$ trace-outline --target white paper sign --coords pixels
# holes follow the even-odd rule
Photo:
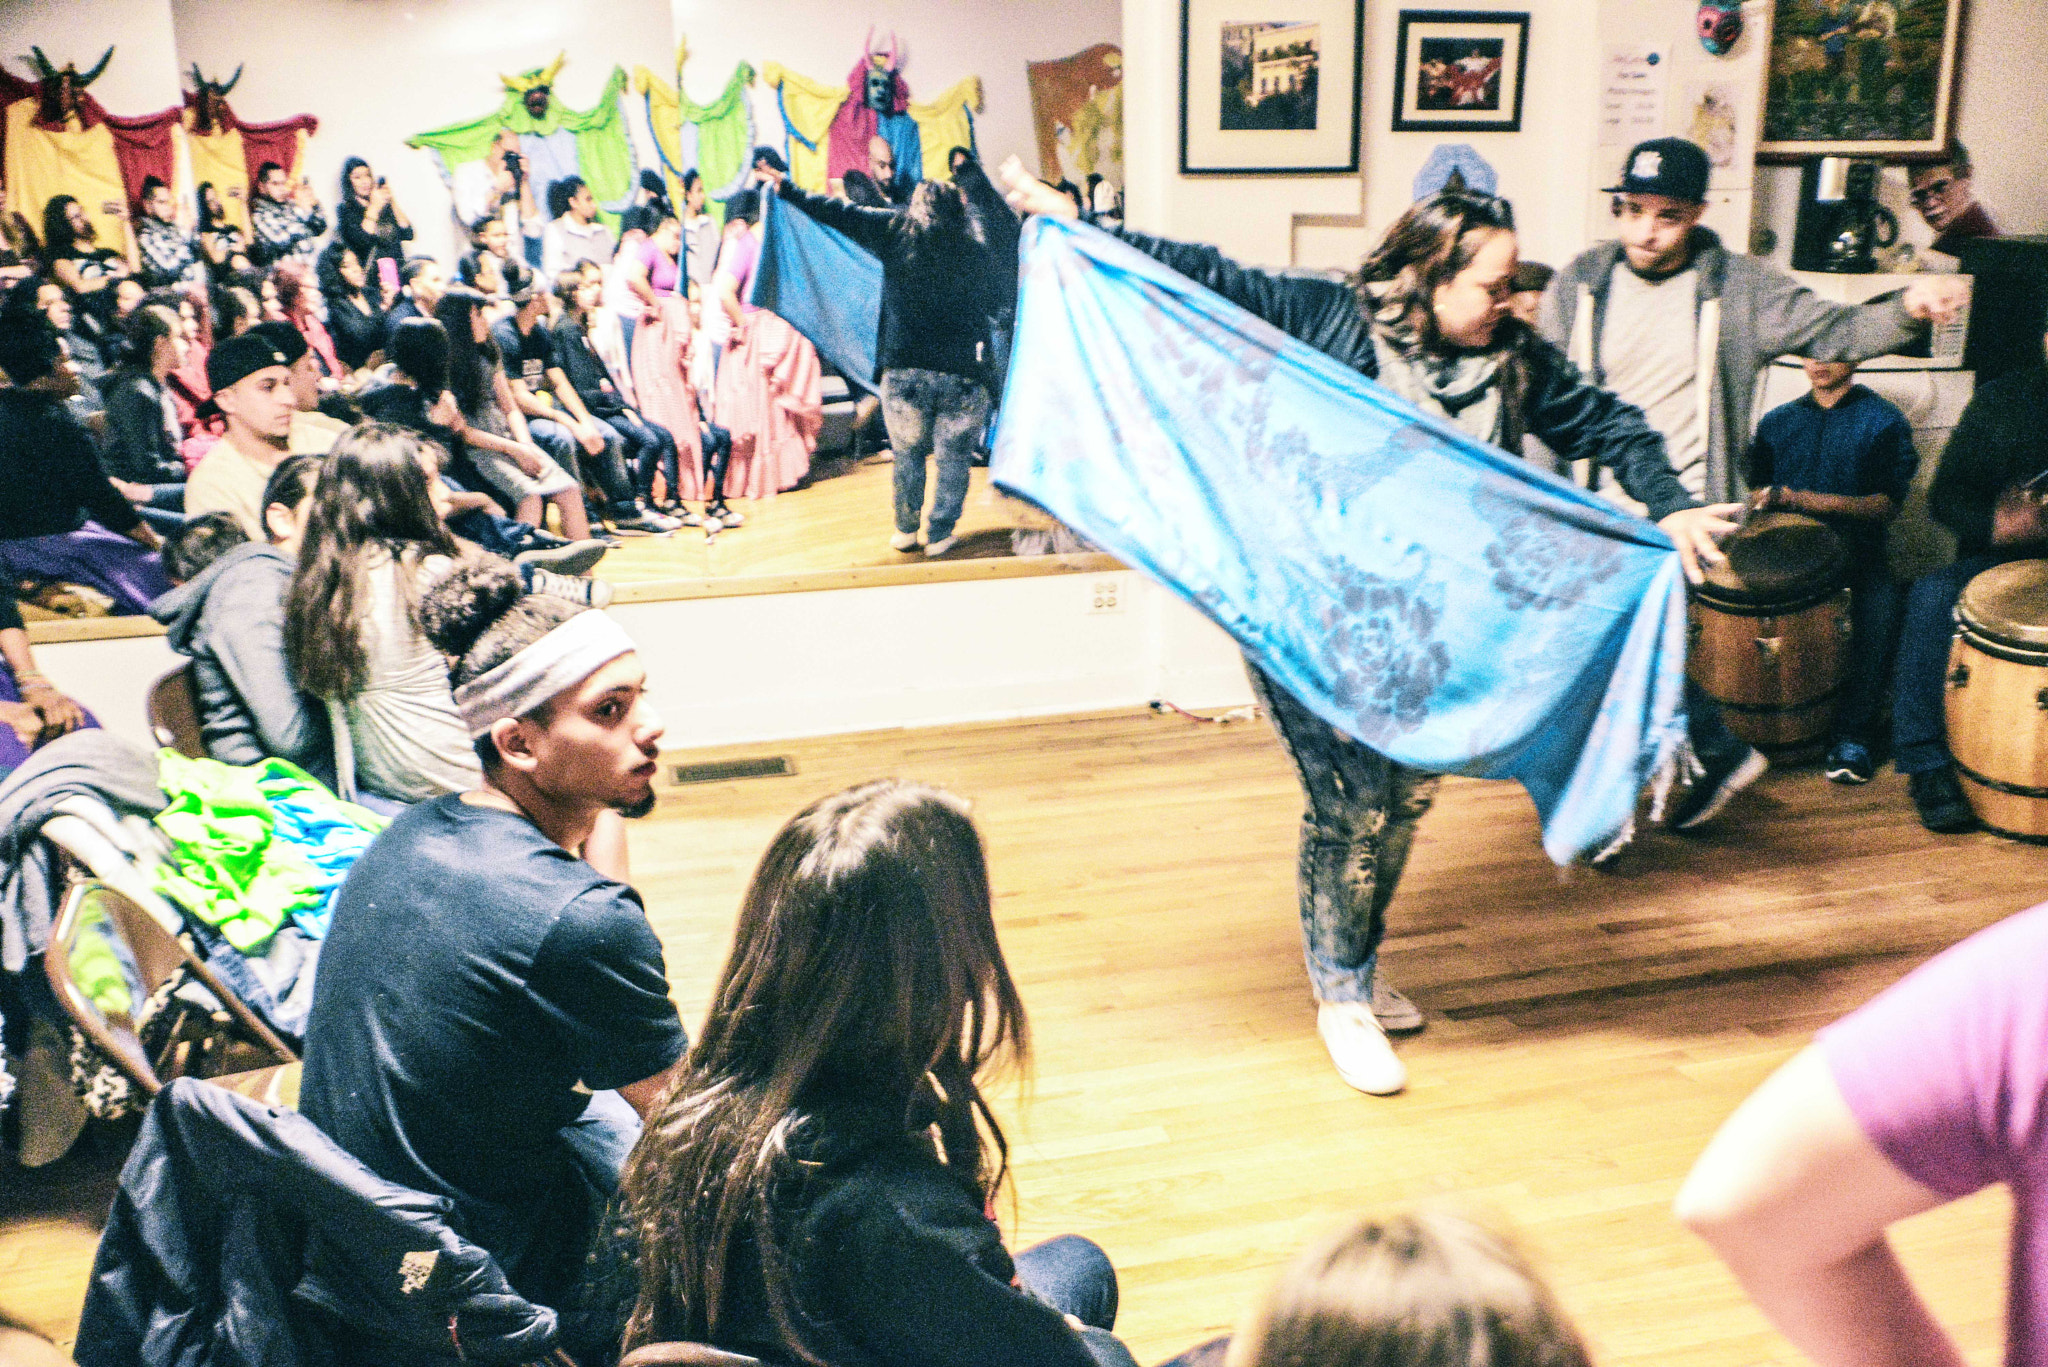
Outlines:
[[[1609,48],[1603,75],[1599,137],[1600,146],[1626,146],[1662,135],[1666,80],[1670,62],[1668,52],[1634,45],[1618,45]]]

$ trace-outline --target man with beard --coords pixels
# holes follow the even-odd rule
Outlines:
[[[470,557],[425,591],[419,612],[429,640],[451,660],[455,700],[484,769],[482,787],[417,804],[394,821],[367,849],[338,893],[307,1030],[300,1111],[382,1178],[453,1200],[458,1228],[494,1256],[522,1296],[558,1308],[585,1301],[581,1272],[624,1159],[688,1043],[667,991],[663,953],[626,875],[620,816],[647,815],[663,726],[646,695],[646,672],[622,627],[601,612],[523,592],[516,568],[492,557]],[[586,1358],[565,1321],[565,1347]]]

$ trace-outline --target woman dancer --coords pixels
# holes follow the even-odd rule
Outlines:
[[[1713,537],[1732,530],[1736,505],[1697,508],[1670,467],[1662,438],[1635,409],[1592,385],[1509,311],[1519,254],[1510,205],[1491,195],[1449,188],[1409,208],[1348,281],[1269,273],[1237,265],[1213,248],[1116,230],[1124,241],[1477,438],[1512,452],[1532,433],[1557,454],[1606,464],[1676,544],[1690,576],[1699,558],[1720,559]],[[1377,972],[1386,914],[1419,823],[1433,802],[1438,776],[1396,762],[1338,731],[1251,666],[1252,683],[1296,763],[1306,800],[1299,860],[1300,914],[1320,1033],[1342,1079],[1361,1092],[1385,1095],[1404,1088],[1407,1074],[1385,1033],[1421,1029],[1422,1014]],[[1002,168],[1012,204],[1025,212],[1075,217],[1073,201],[1012,164]],[[1711,709],[1692,709],[1695,747],[1714,743],[1701,729],[1720,725]]]

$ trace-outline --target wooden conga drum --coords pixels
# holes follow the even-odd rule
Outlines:
[[[1694,587],[1689,607],[1692,644],[1687,665],[1690,679],[1720,706],[1728,729],[1755,746],[1782,750],[1824,740],[1832,722],[1845,666],[1849,633],[1848,552],[1840,537],[1820,521],[1791,512],[1756,513],[1721,545],[1727,562],[1707,568],[1704,583]]]
[[[1970,804],[1987,828],[2017,839],[2048,843],[2048,560],[2023,560],[1992,567],[1971,580],[1958,601],[1945,704],[1949,746]]]

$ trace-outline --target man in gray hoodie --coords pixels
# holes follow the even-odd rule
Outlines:
[[[335,780],[332,744],[323,709],[304,696],[294,683],[283,645],[283,599],[294,572],[304,512],[320,463],[317,457],[292,456],[278,466],[264,492],[264,518],[270,541],[237,545],[150,605],[150,614],[166,627],[171,648],[190,658],[203,740],[210,757],[232,765],[254,764],[272,756],[289,760],[331,786]]]
[[[1947,322],[1963,307],[1966,286],[1954,277],[1927,276],[1900,292],[1859,305],[1831,304],[1765,262],[1729,249],[1698,223],[1705,211],[1710,167],[1706,152],[1683,138],[1660,138],[1632,148],[1619,183],[1610,187],[1618,237],[1583,252],[1552,280],[1538,312],[1538,329],[1594,382],[1639,408],[1665,438],[1673,467],[1692,496],[1715,504],[1742,498],[1738,462],[1751,434],[1753,401],[1761,371],[1779,356],[1852,362],[1903,350],[1924,338],[1929,321]]]

